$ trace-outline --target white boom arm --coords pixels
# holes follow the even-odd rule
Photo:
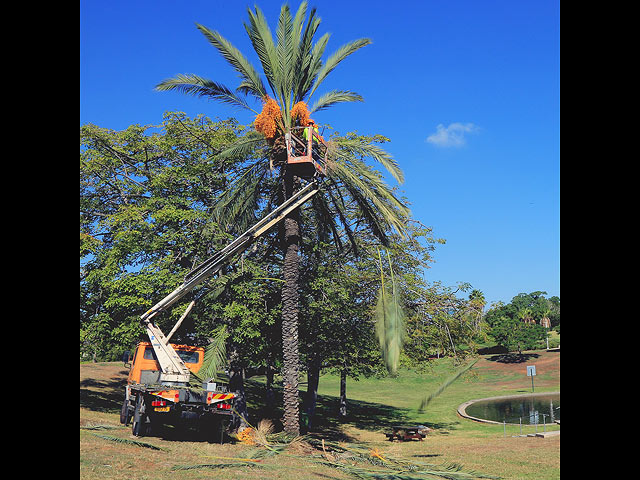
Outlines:
[[[141,323],[145,326],[153,348],[161,368],[160,383],[185,383],[189,381],[190,371],[169,343],[167,338],[151,319],[156,315],[169,307],[197,286],[219,271],[233,255],[242,252],[252,243],[272,227],[278,223],[294,210],[303,204],[320,191],[317,181],[313,181],[288,199],[224,248],[205,261],[189,273],[185,278],[183,284],[178,287],[141,316]],[[184,318],[193,305],[191,303],[180,321]],[[169,337],[174,333],[178,325],[175,326]]]

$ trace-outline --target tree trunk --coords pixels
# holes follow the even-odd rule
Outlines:
[[[243,380],[243,370],[239,362],[239,355],[235,346],[229,356],[229,391],[239,393],[235,400],[234,409],[242,416],[239,416],[234,413],[232,421],[232,429],[242,429],[247,426],[248,414],[245,394]]]
[[[284,219],[284,261],[283,270],[284,283],[282,289],[282,333],[283,355],[283,374],[284,388],[283,393],[284,415],[284,430],[288,433],[299,435],[299,402],[298,385],[299,363],[298,339],[299,281],[299,244],[300,240],[299,225],[300,212],[298,208]],[[283,186],[284,200],[290,198],[294,191],[294,176],[286,172],[283,176]]]
[[[269,411],[273,410],[275,406],[275,393],[273,388],[273,384],[274,374],[275,369],[272,364],[271,356],[270,355],[267,362],[266,377],[266,406]]]
[[[320,361],[319,357],[314,357],[309,363],[307,367],[307,391],[305,397],[304,407],[305,429],[307,432],[311,431],[313,424],[313,420],[317,399],[317,392],[319,383],[320,365]]]
[[[340,386],[340,395],[339,416],[344,419],[347,415],[347,405],[346,388],[347,372],[346,368],[341,369]]]

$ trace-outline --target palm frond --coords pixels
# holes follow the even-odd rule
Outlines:
[[[239,50],[235,47],[226,39],[216,31],[212,31],[203,25],[196,23],[196,27],[200,30],[207,39],[218,51],[223,57],[240,75],[243,80],[242,84],[238,89],[246,93],[249,92],[260,98],[264,97],[267,93],[264,85],[258,73],[253,66]]]
[[[256,222],[256,216],[262,197],[265,177],[268,170],[266,166],[267,159],[261,159],[243,168],[240,174],[233,182],[220,196],[214,207],[212,215],[216,221],[227,229],[233,229],[233,233],[238,233],[244,230]]]
[[[340,154],[338,160],[331,163],[328,173],[338,178],[349,192],[352,197],[357,203],[365,219],[374,230],[374,234],[382,240],[385,238],[384,231],[386,231],[385,224],[393,227],[401,235],[405,235],[406,220],[409,215],[409,209],[394,196],[379,174],[375,173],[361,161],[351,156]]]
[[[291,93],[295,71],[294,72],[295,60],[295,50],[293,47],[294,43],[292,38],[294,29],[290,10],[288,4],[285,3],[281,8],[279,19],[276,31],[276,37],[277,41],[276,48],[278,63],[276,82],[280,99],[280,103],[282,115],[285,125],[290,125]]]
[[[157,450],[162,450],[162,448],[156,446],[145,442],[137,441],[113,436],[97,434],[89,432],[94,436],[107,440],[119,443],[137,446],[150,449]]]
[[[201,464],[185,465],[174,465],[171,469],[172,471],[183,470],[190,470],[207,468],[208,469],[222,469],[226,468],[247,467],[247,466],[251,467],[264,468],[264,465],[257,464],[256,461],[248,460],[244,461],[241,460],[233,462],[222,462]]]
[[[227,362],[226,347],[226,341],[229,335],[225,325],[222,325],[217,327],[212,334],[212,339],[205,349],[205,353],[203,363],[197,374],[204,382],[208,381],[210,379],[216,379],[218,370]]]
[[[308,65],[300,79],[300,83],[298,89],[298,100],[302,100],[311,96],[309,93],[315,82],[323,65],[322,58],[330,37],[330,33],[325,33],[313,46],[308,57]],[[320,21],[317,17],[314,22],[319,25]]]
[[[445,390],[453,383],[462,375],[472,367],[477,361],[476,359],[461,369],[449,378],[442,384],[433,392],[427,396],[423,398],[419,406],[418,411],[421,413],[423,413],[425,409],[431,401],[439,395]]]
[[[257,114],[258,112],[251,108],[245,100],[237,95],[225,86],[221,84],[194,74],[179,74],[172,78],[166,79],[156,85],[155,89],[159,91],[170,91],[174,90],[188,95],[192,95],[198,97],[208,97],[218,101],[249,110]]]
[[[250,157],[255,149],[265,144],[265,139],[264,135],[254,130],[249,130],[246,135],[242,137],[225,149],[219,152],[216,156],[216,160],[222,161],[227,159],[244,160]]]
[[[384,272],[379,249],[378,248],[381,276],[381,286],[378,295],[378,299],[375,310],[376,328],[376,332],[385,364],[389,373],[393,375],[396,373],[400,354],[403,345],[406,332],[405,323],[405,315],[399,290],[397,287],[390,258],[387,252],[391,276],[391,289],[388,288],[384,279]]]
[[[342,46],[329,57],[326,62],[321,68],[318,73],[313,87],[309,95],[310,98],[316,90],[328,75],[330,73],[335,69],[340,62],[361,48],[370,44],[371,40],[367,38],[363,38],[351,42]]]
[[[373,159],[382,165],[389,171],[399,184],[404,183],[404,175],[397,162],[390,154],[380,147],[371,143],[361,141],[357,139],[341,138],[337,138],[333,140],[340,151],[345,152],[352,156],[368,157]]]
[[[273,95],[277,96],[278,89],[276,88],[277,82],[279,63],[276,48],[274,44],[273,37],[267,21],[263,13],[258,6],[255,6],[255,12],[248,8],[249,20],[249,24],[243,24],[255,51],[260,59],[264,74],[271,88]]]
[[[290,42],[293,49],[293,62],[292,66],[294,74],[291,82],[291,87],[293,96],[290,103],[295,104],[303,99],[299,96],[300,77],[306,74],[305,70],[308,65],[314,30],[311,36],[307,36],[315,15],[315,8],[312,9],[307,25],[303,33],[302,29],[305,21],[305,17],[307,13],[307,2],[302,1],[293,19],[293,26],[291,30],[291,38]],[[319,21],[315,23],[319,24]]]
[[[354,92],[343,90],[332,90],[322,95],[314,104],[310,109],[310,113],[312,113],[323,110],[338,103],[349,102],[364,101],[362,96]]]
[[[120,428],[121,427],[105,424],[86,424],[88,425],[81,426],[80,429],[89,430],[111,430]]]

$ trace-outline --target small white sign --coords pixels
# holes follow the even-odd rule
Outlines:
[[[527,376],[535,376],[536,374],[536,367],[534,366],[527,366]]]

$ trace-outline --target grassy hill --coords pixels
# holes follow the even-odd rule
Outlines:
[[[532,381],[526,375],[526,365],[536,365],[535,392],[560,391],[560,353],[541,351],[524,352],[522,357],[499,355],[481,355],[474,367],[430,403],[424,413],[417,411],[420,401],[436,389],[459,368],[449,359],[434,360],[430,368],[423,372],[402,370],[397,378],[347,380],[348,416],[344,423],[337,418],[339,387],[339,376],[323,375],[320,380],[316,424],[313,436],[356,448],[379,451],[388,456],[409,461],[421,461],[437,465],[462,464],[464,473],[470,471],[511,479],[559,479],[559,436],[547,438],[518,437],[519,427],[509,425],[505,434],[503,426],[480,423],[461,418],[456,410],[459,405],[471,399],[511,394],[530,393]],[[163,449],[159,450],[113,441],[113,437],[133,441],[130,430],[117,422],[128,372],[120,363],[80,364],[80,426],[105,425],[113,428],[103,431],[80,429],[81,478],[144,479],[170,475],[174,478],[221,478],[220,468],[202,468],[191,470],[171,470],[177,466],[223,462],[227,459],[248,456],[252,447],[240,443],[219,445],[200,441],[187,430],[180,436],[151,436],[137,440]],[[242,467],[226,468],[223,473],[224,478],[263,479],[352,478],[343,471],[313,462],[321,452],[306,449],[265,459],[262,468]],[[422,423],[434,430],[423,442],[387,442],[384,432],[397,423]],[[246,381],[251,421],[254,425],[266,414],[262,400],[264,396],[264,380],[258,376]],[[547,425],[547,431],[560,428],[556,425]],[[526,427],[523,433],[533,432],[535,427]],[[272,416],[277,425],[279,412]]]

